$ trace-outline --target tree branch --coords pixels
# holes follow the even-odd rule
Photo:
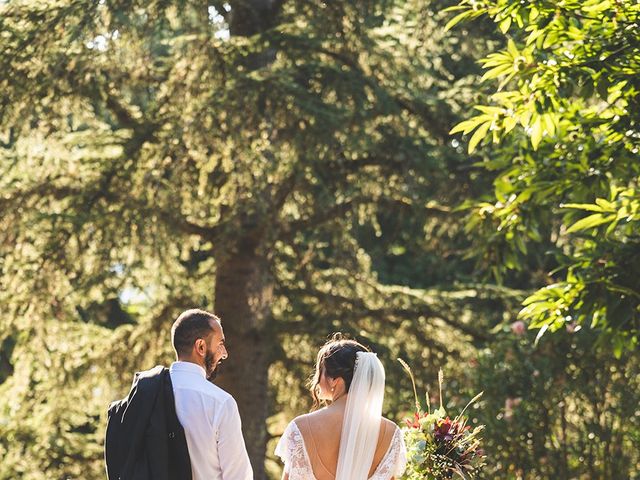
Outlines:
[[[296,296],[312,296],[323,302],[328,302],[346,305],[360,314],[380,319],[389,319],[393,318],[406,319],[414,319],[420,317],[428,317],[437,318],[454,328],[470,336],[475,340],[481,340],[485,341],[491,339],[491,335],[458,321],[454,320],[441,311],[435,311],[432,307],[425,304],[408,308],[396,307],[371,308],[360,298],[355,299],[340,295],[314,290],[293,288],[285,286],[280,287],[284,294]]]
[[[305,218],[288,222],[281,223],[281,232],[279,236],[280,239],[291,239],[296,232],[305,230],[344,216],[348,212],[353,210],[356,205],[369,202],[369,199],[351,199],[338,204],[332,207]]]
[[[320,47],[315,47],[307,45],[319,53],[322,53],[330,57],[335,59],[354,70],[361,78],[365,84],[377,91],[382,90],[403,109],[418,116],[427,122],[429,131],[434,134],[440,140],[445,142],[449,140],[450,136],[447,124],[433,114],[427,105],[419,104],[412,104],[408,99],[403,98],[399,95],[395,95],[381,87],[377,81],[371,77],[366,75],[358,63],[354,60],[343,54],[339,53]]]

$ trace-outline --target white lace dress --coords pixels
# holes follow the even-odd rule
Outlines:
[[[275,453],[283,461],[290,480],[315,480],[308,454],[305,447],[302,435],[295,422],[291,421],[287,427],[276,448]],[[406,466],[406,450],[402,433],[400,429],[396,427],[391,443],[385,455],[369,480],[388,480],[393,477],[397,479],[403,474]]]

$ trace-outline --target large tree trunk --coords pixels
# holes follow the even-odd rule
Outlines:
[[[244,437],[254,471],[254,479],[265,480],[264,462],[267,437],[266,422],[269,410],[268,399],[268,382],[269,354],[273,338],[270,325],[273,284],[269,272],[267,259],[259,253],[256,242],[249,240],[239,242],[233,252],[216,260],[215,313],[221,317],[225,334],[229,357],[222,367],[216,383],[233,395],[237,402],[242,419]]]
[[[264,465],[267,438],[266,421],[269,413],[268,396],[268,370],[273,337],[270,323],[273,285],[266,253],[261,247],[265,234],[254,219],[244,219],[237,242],[233,248],[216,257],[215,311],[222,319],[229,355],[216,382],[236,398],[242,419],[244,437],[256,480],[266,480]],[[228,19],[231,36],[251,36],[263,32],[272,27],[281,1],[276,0],[230,0],[231,11]],[[245,59],[247,67],[251,70],[263,67],[273,60],[273,52],[268,51]]]

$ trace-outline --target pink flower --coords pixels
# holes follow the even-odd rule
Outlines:
[[[527,328],[525,323],[523,321],[519,320],[511,324],[511,328],[512,332],[516,335],[521,336],[525,333]]]

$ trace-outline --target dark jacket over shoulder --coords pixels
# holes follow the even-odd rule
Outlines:
[[[177,418],[173,391],[168,368],[157,366],[150,370],[136,373],[131,389],[127,398],[114,402],[109,406],[105,443],[105,458],[108,480],[191,480],[192,476],[189,455],[184,431]]]

